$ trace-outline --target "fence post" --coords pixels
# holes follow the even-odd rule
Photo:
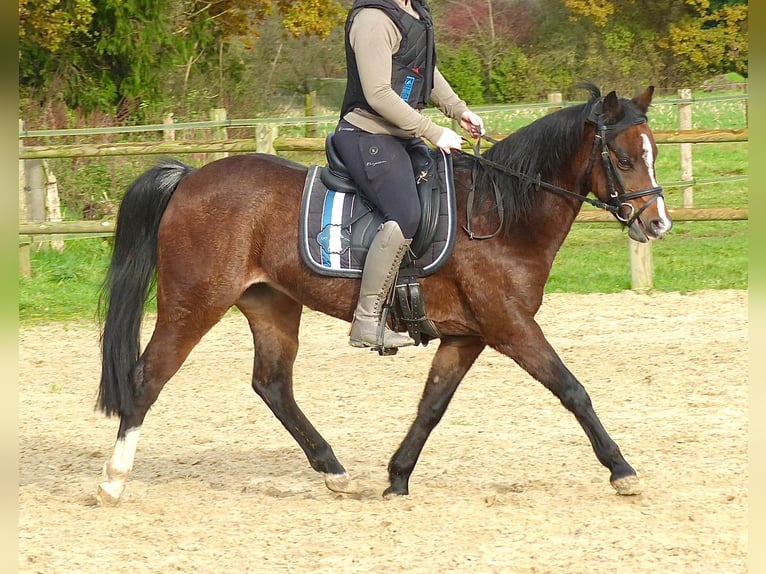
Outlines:
[[[44,160],[43,164],[46,177],[46,192],[45,197],[46,217],[46,221],[53,222],[62,222],[60,203],[60,199],[58,191],[57,180],[55,175],[50,168],[48,162]],[[51,239],[51,244],[52,248],[63,253],[65,246],[64,239]]]
[[[162,133],[162,137],[163,141],[175,141],[175,130],[171,128],[164,128]],[[163,119],[163,125],[167,125],[172,126],[174,123],[174,112],[169,112]]]
[[[645,291],[653,288],[652,258],[651,253],[651,243],[648,241],[644,243],[639,242],[629,239],[630,262],[631,272],[631,289],[638,291]]]
[[[26,183],[25,187],[26,203],[26,220],[33,222],[45,222],[45,185],[46,179],[43,167],[43,159],[26,159],[25,169]]]
[[[212,128],[212,136],[214,140],[222,141],[227,139],[227,130],[226,126],[217,126]],[[227,118],[227,111],[223,108],[211,109],[210,115],[212,121],[225,121]],[[228,156],[228,152],[217,152],[212,154],[212,161],[224,158]]]
[[[26,185],[25,160],[19,159],[18,217],[19,224],[26,221],[26,204],[25,189]],[[23,277],[31,277],[31,270],[30,241],[19,241],[19,253],[18,257],[19,271],[19,275]],[[24,125],[23,120],[19,119],[19,134],[23,133]],[[23,138],[19,137],[19,151],[22,152],[24,147]]]
[[[314,106],[316,95],[316,90],[312,90],[305,94],[304,116],[311,117],[315,115],[315,106]],[[316,124],[312,123],[307,123],[305,126],[305,137],[309,138],[316,137]]]
[[[256,152],[276,155],[276,151],[274,147],[274,140],[276,139],[278,132],[278,126],[270,124],[261,124],[256,126]]]
[[[562,94],[559,92],[548,93],[547,99],[551,106],[548,110],[548,114],[554,112],[562,108]]]
[[[680,143],[681,180],[692,182],[693,178],[692,143]],[[692,105],[690,101],[686,103],[679,104],[679,130],[692,130]],[[693,187],[691,185],[682,187],[683,208],[692,208],[694,203],[693,196]],[[681,89],[677,91],[680,100],[691,100],[692,94],[691,89]]]
[[[25,162],[25,171],[26,183],[25,187],[26,207],[25,222],[41,223],[46,221],[46,203],[47,179],[44,168],[44,164],[45,160],[39,159],[27,159]],[[34,248],[35,251],[47,246],[50,238],[44,235],[36,238]]]

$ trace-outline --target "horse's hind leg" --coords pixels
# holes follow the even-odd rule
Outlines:
[[[302,310],[302,305],[275,289],[263,284],[251,287],[236,304],[247,318],[253,335],[255,353],[252,384],[253,388],[303,450],[312,468],[324,475],[326,485],[330,490],[338,492],[352,492],[354,488],[348,475],[330,446],[309,421],[296,403],[293,392],[293,367],[298,349],[298,333]]]
[[[223,317],[225,309],[211,310],[194,316],[194,320],[177,319],[172,321],[159,319],[152,336],[131,375],[131,380],[135,396],[135,403],[132,412],[122,414],[112,457],[104,464],[104,481],[98,486],[97,501],[103,505],[112,506],[118,503],[124,491],[127,479],[133,466],[140,430],[148,410],[157,399],[163,387],[181,366],[191,351],[205,333]]]
[[[408,494],[408,483],[421,452],[430,434],[442,418],[459,384],[476,359],[485,347],[483,340],[475,337],[446,337],[441,340],[440,345],[434,357],[422,397],[419,404],[416,417],[400,446],[391,459],[388,466],[390,485],[384,492],[384,496]]]

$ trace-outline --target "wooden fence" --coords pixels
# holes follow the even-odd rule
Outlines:
[[[87,235],[103,236],[113,234],[115,224],[110,221],[39,221],[25,221],[24,202],[24,189],[26,185],[25,162],[53,158],[98,157],[145,155],[175,155],[195,153],[215,154],[214,157],[222,157],[229,153],[258,152],[277,154],[284,152],[324,152],[324,138],[279,136],[277,124],[289,123],[284,120],[227,120],[225,110],[211,110],[211,122],[198,122],[182,125],[168,123],[130,128],[113,128],[61,130],[54,132],[25,132],[20,121],[19,162],[20,166],[19,261],[19,273],[27,276],[31,273],[29,252],[30,244],[36,240]],[[688,99],[679,103],[682,129],[666,131],[660,130],[653,131],[657,144],[682,144],[681,184],[684,185],[684,208],[669,210],[672,218],[677,221],[748,220],[748,208],[694,208],[691,191],[693,184],[712,183],[694,180],[691,167],[691,143],[748,142],[748,129],[692,130],[684,106],[691,106],[690,96],[681,90],[679,95]],[[163,133],[162,141],[138,143],[128,142],[102,144],[24,145],[24,138],[48,135],[91,135],[99,133],[117,133],[127,131],[159,131]],[[629,240],[632,290],[647,290],[653,287],[650,243],[639,243]],[[216,138],[206,141],[175,141],[175,132],[180,129],[210,129]],[[583,209],[576,219],[576,223],[599,223],[614,222],[614,218],[606,212]],[[256,133],[254,138],[228,139],[227,128],[252,127]],[[332,117],[302,118],[294,123],[330,121]],[[553,102],[561,101],[556,98],[548,98]],[[495,134],[497,140],[504,136]]]

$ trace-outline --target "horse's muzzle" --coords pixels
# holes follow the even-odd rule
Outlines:
[[[626,222],[629,237],[634,240],[642,243],[663,238],[671,229],[673,224],[663,205],[661,210],[646,210],[636,217],[633,217],[631,223]]]
[[[666,209],[661,187],[620,195],[621,202],[614,216],[628,228],[630,237],[634,240],[642,243],[652,240],[660,239],[669,232],[672,227],[672,221]],[[652,195],[638,209],[633,203],[626,201]]]

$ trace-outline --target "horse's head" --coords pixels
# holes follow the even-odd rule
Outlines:
[[[639,242],[662,238],[671,228],[672,222],[665,205],[661,187],[656,182],[654,165],[657,154],[657,146],[645,117],[652,99],[654,87],[650,86],[646,91],[631,100],[620,98],[612,91],[594,104],[588,122],[596,127],[596,133],[589,166],[591,190],[600,200],[610,205],[616,218],[626,226],[630,237]]]

